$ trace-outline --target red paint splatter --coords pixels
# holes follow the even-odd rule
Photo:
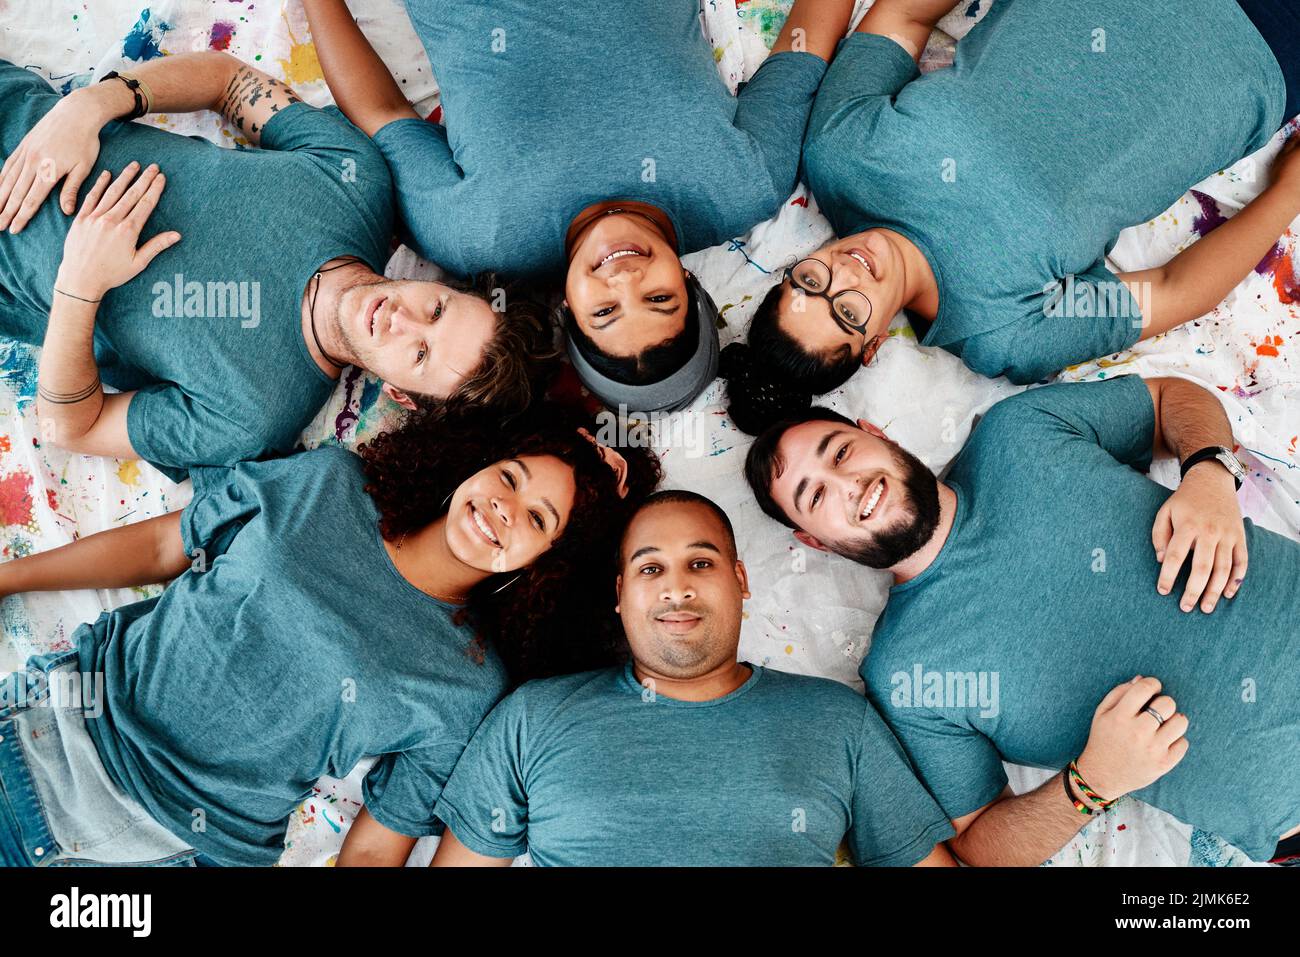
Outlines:
[[[800,206],[806,208],[808,205],[807,197],[801,196],[793,199],[790,205],[795,206]]]
[[[439,104],[425,119],[430,122],[437,124],[442,123],[443,113],[441,104]]]
[[[54,489],[46,489],[47,499],[50,510],[57,512],[58,508],[57,498]]]
[[[17,471],[0,479],[0,524],[7,526],[12,525],[29,526],[32,522],[33,499],[31,494],[32,476],[22,471]]]
[[[1282,304],[1294,304],[1300,301],[1300,282],[1297,278],[1292,255],[1285,242],[1279,242],[1260,263],[1255,270],[1260,275],[1272,274],[1274,287]]]
[[[218,21],[213,24],[210,34],[209,49],[224,51],[229,48],[235,29],[234,23],[224,21]]]
[[[1117,826],[1117,831],[1121,831],[1126,830],[1127,825],[1125,824],[1121,824]]]

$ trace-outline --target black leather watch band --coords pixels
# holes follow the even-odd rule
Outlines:
[[[1211,446],[1200,449],[1188,456],[1181,464],[1180,476],[1185,477],[1190,468],[1204,461],[1211,460],[1218,462],[1218,457],[1228,450],[1218,446]],[[1242,478],[1221,462],[1218,463],[1233,476],[1236,489],[1240,489],[1242,485]]]

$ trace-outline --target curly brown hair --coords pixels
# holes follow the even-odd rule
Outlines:
[[[626,644],[619,618],[613,612],[619,538],[628,520],[661,479],[659,460],[649,448],[620,448],[628,463],[627,497],[618,498],[612,471],[601,459],[594,446],[576,431],[581,426],[597,434],[592,418],[575,408],[547,401],[505,420],[499,411],[475,406],[410,413],[400,429],[386,432],[359,447],[368,480],[366,488],[380,512],[380,531],[387,541],[423,527],[445,514],[448,497],[469,477],[492,463],[524,455],[553,455],[573,469],[576,489],[567,524],[560,538],[525,570],[492,575],[472,590],[462,619],[472,622],[481,641],[492,646],[505,664],[513,683],[607,666],[625,660]]]

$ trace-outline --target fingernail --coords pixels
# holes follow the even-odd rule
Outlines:
[[[1193,606],[1189,603],[1184,603],[1179,606],[1183,612],[1189,612]]]
[[[1170,589],[1166,586],[1160,585],[1158,587],[1158,592],[1162,595],[1168,594]]]
[[[1164,551],[1159,549],[1156,553],[1156,557],[1158,561],[1163,561],[1164,555]]]

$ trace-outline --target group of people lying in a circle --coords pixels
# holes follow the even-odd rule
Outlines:
[[[37,408],[45,441],[77,452],[144,459],[195,489],[186,509],[0,565],[0,594],[172,581],[159,597],[114,609],[0,684],[0,861],[7,863],[275,863],[292,813],[316,781],[377,755],[338,863],[403,863],[420,835],[443,834],[433,863],[506,863],[527,849],[536,864],[830,864],[843,843],[857,864],[1039,864],[1129,793],[1264,860],[1293,858],[1300,825],[1300,545],[1241,518],[1232,431],[1214,395],[1185,380],[1127,378],[1030,388],[987,412],[942,481],[874,425],[811,404],[873,358],[901,310],[923,344],[947,348],[974,370],[1028,384],[1204,315],[1250,272],[1300,211],[1300,152],[1290,138],[1254,202],[1160,268],[1114,275],[1104,257],[1122,228],[1155,216],[1193,184],[1263,146],[1300,107],[1300,4],[1245,1],[998,0],[958,46],[953,66],[919,76],[917,59],[948,2],[877,0],[848,37],[853,0],[797,0],[768,59],[733,98],[720,82],[692,0],[655,7],[406,1],[441,87],[445,126],[418,117],[339,0],[303,0],[336,108],[316,109],[256,68],[216,51],[160,57],[61,97],[34,73],[0,62],[0,334],[41,346]],[[661,491],[653,453],[601,443],[592,413],[543,394],[562,353],[598,402],[640,413],[684,410],[722,370],[735,423],[755,435],[744,474],[761,508],[804,544],[892,574],[893,586],[860,671],[867,693],[736,661],[747,575],[726,513],[694,492]],[[679,256],[741,234],[776,212],[803,177],[840,237],[777,272],[743,343],[719,352],[719,309]],[[357,449],[292,450],[349,365],[375,374],[405,419]],[[242,135],[239,150],[129,122],[145,114],[215,109]],[[398,281],[382,275],[394,234],[459,279]],[[1057,770],[1041,788],[1013,795],[1002,760]],[[1143,475],[1155,455],[1176,455],[1184,478],[1173,494]]]

